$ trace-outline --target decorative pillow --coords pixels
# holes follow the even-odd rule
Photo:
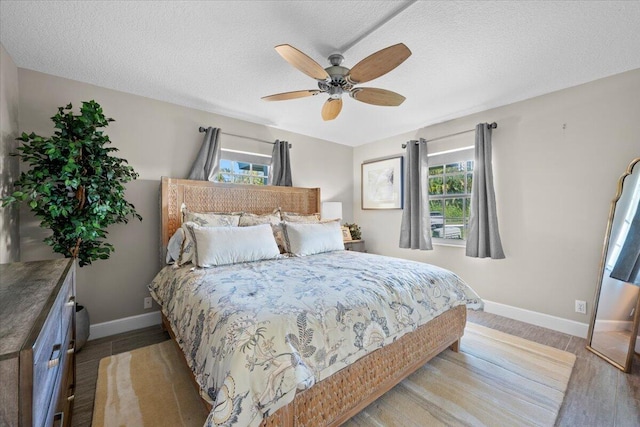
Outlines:
[[[207,267],[272,259],[279,257],[280,253],[274,238],[271,226],[267,224],[243,227],[202,227],[198,225],[188,224],[187,229],[195,245],[195,264],[199,267]]]
[[[274,237],[281,254],[284,254],[288,252],[285,234],[284,227],[284,223],[280,223],[271,225]]]
[[[273,234],[281,254],[286,252],[286,246],[280,213],[280,208],[276,208],[272,213],[260,215],[249,213],[243,213],[240,219],[239,226],[250,226],[264,224],[270,224],[272,227]]]
[[[280,213],[278,208],[269,214],[265,214],[261,215],[243,212],[240,217],[238,226],[250,226],[264,224],[271,224],[273,225],[281,223],[281,218]]]
[[[193,261],[193,256],[195,251],[194,244],[192,237],[187,228],[192,225],[198,225],[194,222],[186,222],[182,224],[181,228],[184,238],[183,238],[179,256],[176,260],[176,265],[179,266],[189,263]]]
[[[179,228],[172,236],[169,241],[167,246],[166,263],[171,264],[179,260],[182,249],[183,242],[185,237],[184,228]]]
[[[183,222],[194,222],[201,226],[215,227],[228,226],[238,226],[241,215],[241,213],[227,213],[205,212],[204,213],[198,212],[190,212],[187,208],[184,211],[184,218]]]
[[[283,221],[293,223],[316,223],[320,222],[320,214],[317,213],[313,214],[305,214],[286,212],[282,212],[282,217]]]
[[[344,250],[344,245],[341,228],[339,221],[331,221],[322,223],[285,223],[285,233],[288,251],[295,256],[303,256],[332,251]]]

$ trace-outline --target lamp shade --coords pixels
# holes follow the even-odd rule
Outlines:
[[[336,219],[342,219],[342,202],[322,202],[321,212],[321,216],[323,220]]]

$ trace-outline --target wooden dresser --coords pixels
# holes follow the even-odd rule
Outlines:
[[[74,350],[75,328],[75,266],[71,259],[54,260],[20,263],[0,264],[0,426],[70,426],[75,384],[75,361]]]

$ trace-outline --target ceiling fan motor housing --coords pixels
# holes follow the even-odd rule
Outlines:
[[[329,74],[331,80],[329,82],[319,81],[318,84],[320,90],[327,92],[335,99],[340,98],[342,92],[349,92],[353,87],[353,85],[347,81],[345,77],[351,69],[337,65],[333,65],[324,70]],[[337,54],[329,56],[329,60],[333,63],[332,58],[336,56],[343,57]]]

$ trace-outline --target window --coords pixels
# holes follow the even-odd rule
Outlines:
[[[466,240],[468,230],[474,162],[472,149],[466,148],[465,149],[444,153],[440,153],[430,156],[429,163],[430,164],[428,181],[429,191],[429,202],[432,238],[451,243],[456,241],[460,243]]]
[[[222,149],[222,158],[220,162],[220,168],[215,180],[217,182],[259,185],[267,185],[268,181],[270,157],[265,155],[232,150]]]

